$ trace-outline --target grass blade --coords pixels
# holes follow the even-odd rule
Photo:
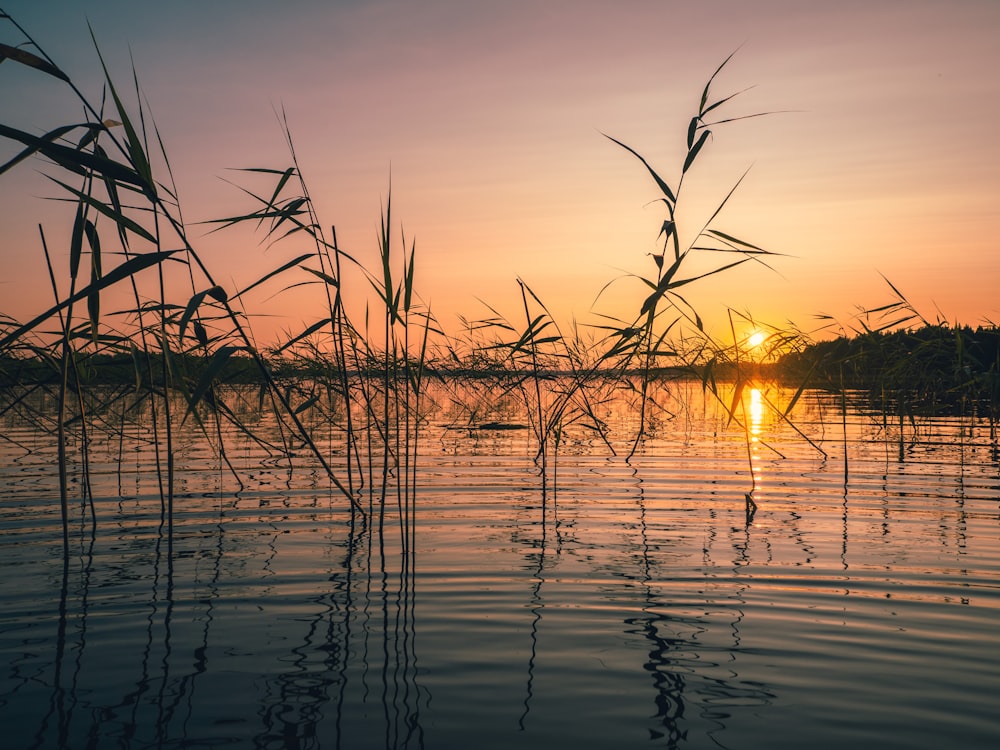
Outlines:
[[[69,77],[53,64],[25,50],[0,43],[0,63],[5,59],[9,59],[22,64],[36,69],[69,83],[70,81]]]
[[[671,212],[676,203],[676,199],[674,193],[667,184],[656,172],[646,160],[646,159],[633,149],[622,142],[612,137],[605,134],[607,138],[634,155],[646,168],[664,195]]]

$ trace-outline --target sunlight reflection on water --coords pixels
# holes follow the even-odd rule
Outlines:
[[[568,436],[556,467],[557,490],[542,498],[529,431],[479,433],[432,421],[423,443],[411,558],[401,555],[399,520],[391,497],[380,536],[376,511],[367,527],[352,524],[348,506],[304,458],[290,469],[234,435],[231,455],[250,477],[238,492],[210,448],[189,437],[181,463],[172,538],[166,534],[148,449],[121,458],[110,442],[93,446],[96,531],[85,505],[75,504],[70,559],[63,564],[53,453],[28,427],[11,425],[5,434],[38,449],[30,454],[5,446],[1,465],[0,710],[13,747],[77,747],[96,737],[100,746],[411,747],[815,747],[993,747],[1000,733],[994,697],[1000,693],[1000,583],[1000,470],[987,436],[951,419],[927,420],[919,440],[901,449],[868,440],[883,427],[869,417],[851,414],[846,483],[839,418],[819,396],[802,400],[797,424],[828,453],[824,456],[770,415],[767,392],[749,391],[747,433],[706,405],[678,410],[627,464],[585,434]],[[747,525],[742,497],[755,484],[759,510]]]

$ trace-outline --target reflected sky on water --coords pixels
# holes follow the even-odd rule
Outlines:
[[[257,747],[261,748],[640,747],[842,747],[851,743],[904,748],[991,747],[1000,734],[994,698],[1000,688],[1000,639],[995,624],[1000,605],[1000,483],[995,446],[983,425],[954,418],[927,419],[900,436],[872,417],[850,413],[846,439],[837,405],[816,394],[797,407],[798,423],[815,447],[776,417],[777,390],[747,390],[745,426],[732,423],[711,404],[663,397],[670,412],[629,463],[583,433],[568,434],[553,468],[555,483],[542,494],[529,430],[459,430],[445,409],[427,421],[408,523],[400,523],[398,495],[364,495],[367,518],[359,518],[304,456],[288,463],[238,435],[229,435],[228,456],[243,474],[242,491],[195,433],[182,436],[173,524],[163,516],[148,444],[93,435],[90,467],[95,507],[78,499],[72,507],[70,555],[63,557],[52,446],[29,425],[8,424],[1,465],[0,716],[12,747]],[[753,487],[758,509],[748,524],[743,497]]]

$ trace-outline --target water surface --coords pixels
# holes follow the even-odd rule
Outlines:
[[[837,405],[814,393],[796,407],[795,422],[816,447],[750,401],[746,432],[689,389],[629,462],[625,429],[616,456],[586,430],[566,435],[543,495],[530,430],[459,430],[447,407],[433,413],[421,436],[417,492],[406,535],[391,491],[382,516],[377,497],[362,496],[373,512],[364,524],[303,451],[289,463],[236,433],[227,436],[227,454],[244,481],[241,490],[212,449],[189,423],[178,441],[177,492],[171,529],[162,508],[151,447],[137,423],[122,443],[110,431],[90,436],[94,515],[80,498],[72,503],[69,558],[63,555],[54,444],[39,428],[9,421],[0,448],[0,714],[6,747],[507,748],[841,748],[993,748],[1000,737],[1000,474],[995,437],[973,418],[927,418],[902,427],[859,412],[849,414],[846,442]],[[744,495],[755,483],[758,509],[748,523]]]

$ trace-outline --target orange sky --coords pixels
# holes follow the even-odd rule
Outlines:
[[[770,322],[815,329],[820,312],[848,323],[856,308],[892,301],[883,273],[928,317],[963,323],[1000,322],[1000,207],[1000,75],[1000,4],[994,0],[636,2],[502,2],[197,2],[141,3],[100,0],[45,2],[0,0],[93,100],[100,99],[99,67],[85,26],[88,19],[120,85],[130,80],[130,50],[180,187],[185,219],[192,223],[247,209],[239,192],[221,180],[232,167],[285,167],[288,161],[274,108],[285,107],[305,174],[324,225],[336,224],[341,246],[373,263],[380,212],[392,179],[393,214],[418,247],[418,288],[446,329],[486,313],[482,299],[515,318],[520,308],[516,278],[523,278],[562,320],[592,321],[592,310],[627,317],[637,312],[644,292],[634,281],[621,280],[592,308],[603,285],[630,272],[649,273],[662,216],[655,185],[637,161],[601,135],[610,134],[639,150],[674,185],[683,159],[685,129],[707,77],[732,50],[739,50],[715,83],[718,96],[753,86],[724,110],[730,116],[780,110],[780,114],[721,126],[686,181],[679,215],[688,237],[749,166],[751,171],[715,226],[781,254],[774,271],[747,267],[689,289],[689,297],[715,332],[722,334],[727,306]],[[71,212],[39,197],[59,195],[34,161],[0,176],[0,312],[25,321],[44,307],[50,294],[36,228],[43,221],[52,246],[65,248]],[[81,118],[80,112],[57,82],[7,63],[0,65],[0,121],[35,133]],[[305,250],[294,243],[265,248],[244,233],[214,233],[193,226],[197,245],[222,284],[236,289]],[[304,291],[274,295],[277,285],[251,301],[255,330],[264,338],[283,328],[298,329],[324,313]],[[22,41],[5,25],[0,40],[11,45]],[[3,142],[0,158],[15,153]]]

